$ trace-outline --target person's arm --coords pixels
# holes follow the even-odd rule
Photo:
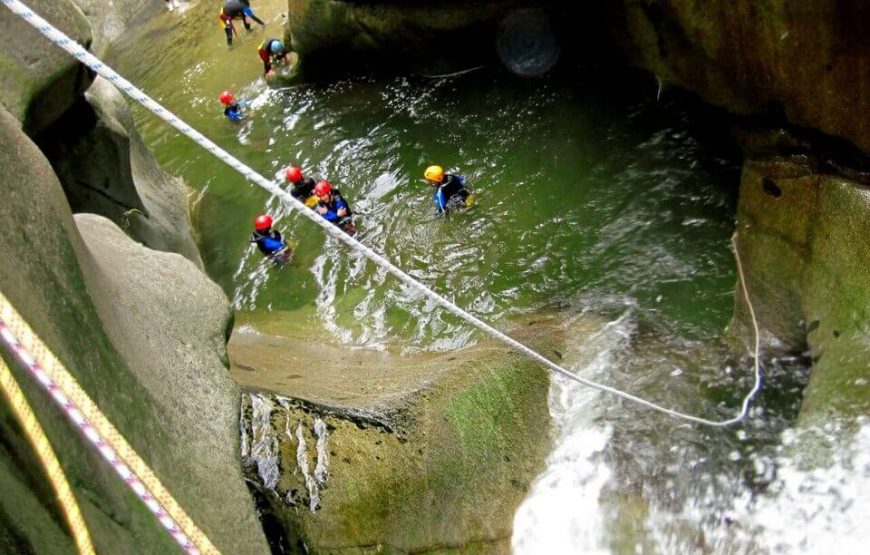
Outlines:
[[[439,212],[444,213],[446,210],[446,200],[443,193],[442,188],[439,188],[433,196],[434,199]]]
[[[332,223],[336,223],[340,218],[336,211],[331,209],[327,206],[321,205],[318,210],[322,217],[328,221]]]
[[[284,246],[283,241],[277,240],[271,237],[266,237],[263,241],[263,245],[267,253],[271,254],[283,248]]]
[[[239,106],[236,103],[235,105],[228,107],[225,111],[226,116],[232,121],[236,122],[244,119],[244,115],[242,114]]]
[[[348,215],[349,209],[348,203],[341,197],[339,196],[336,200],[335,204],[337,217],[344,217]]]

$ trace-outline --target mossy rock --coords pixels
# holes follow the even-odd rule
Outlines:
[[[3,75],[0,85],[0,101],[13,116],[21,122],[26,132],[32,136],[41,131],[63,114],[84,92],[91,83],[92,75],[87,68],[63,50],[51,43],[30,25],[6,8],[0,11],[0,33],[4,38],[0,51],[0,71]],[[91,28],[83,13],[71,0],[42,0],[33,9],[41,16],[87,48],[91,43]]]
[[[742,177],[738,213],[738,244],[756,314],[768,340],[763,354],[768,358],[782,353],[809,354],[813,362],[810,381],[806,389],[800,416],[801,425],[810,425],[832,416],[849,418],[870,413],[870,324],[870,281],[866,276],[870,261],[870,191],[866,186],[836,175],[819,172],[813,158],[803,154],[746,161]],[[730,332],[748,339],[751,332],[748,312],[739,292]]]
[[[427,63],[436,58],[459,58],[466,67],[493,53],[497,22],[512,8],[523,3],[515,0],[493,0],[481,2],[360,2],[333,0],[290,0],[288,8],[288,39],[294,49],[302,55],[304,71],[309,74],[325,73],[363,66],[374,66],[387,61],[392,67],[402,64]]]
[[[870,264],[870,191],[867,187],[832,176],[826,176],[821,179],[817,218],[813,230],[811,259],[804,276],[803,301],[806,318],[812,328],[808,338],[814,363],[810,382],[806,391],[801,416],[803,423],[822,420],[831,415],[870,415],[870,280],[867,275]]]
[[[238,466],[237,393],[223,366],[223,344],[230,319],[228,302],[219,288],[205,278],[192,263],[178,255],[151,251],[132,241],[109,221],[91,214],[74,220],[60,185],[48,162],[9,113],[0,107],[0,166],[6,175],[0,212],[0,259],[16,263],[0,265],[0,288],[95,402],[221,550],[236,553],[264,553],[267,549]],[[14,372],[53,445],[78,500],[98,553],[172,553],[178,545],[35,383],[31,376],[13,364]],[[0,475],[4,493],[0,500],[0,543],[23,553],[73,553],[75,549],[29,446],[13,421],[6,404],[0,404],[2,444]]]
[[[320,400],[315,404],[298,398],[281,409],[276,398],[271,425],[279,442],[280,478],[275,492],[267,492],[272,512],[282,523],[290,544],[314,553],[405,553],[409,552],[462,553],[509,553],[514,512],[525,496],[530,485],[541,469],[551,446],[548,400],[549,388],[548,372],[537,364],[491,341],[461,351],[405,361],[409,368],[430,378],[426,384],[401,396],[386,393],[384,402],[350,410]],[[310,447],[318,440],[311,432],[318,417],[328,425],[328,478],[319,489],[319,501],[311,511],[312,500],[297,462],[299,445],[294,434],[300,425],[309,447],[304,458],[312,469],[317,458]],[[520,327],[517,338],[546,352],[564,348],[565,330],[552,321]],[[345,395],[339,384],[334,392],[339,406]],[[383,367],[383,383],[390,383],[391,367]],[[315,369],[293,371],[315,373]]]

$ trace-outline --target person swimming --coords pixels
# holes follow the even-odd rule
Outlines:
[[[251,235],[249,241],[255,244],[260,252],[277,264],[283,264],[289,261],[292,256],[292,250],[283,238],[280,232],[272,228],[273,224],[273,218],[267,214],[261,214],[256,217],[254,224],[255,230]]]
[[[333,187],[329,182],[323,180],[316,183],[314,190],[314,194],[318,197],[319,201],[315,209],[323,218],[329,221],[350,235],[354,235],[357,231],[353,223],[352,212],[348,203],[343,197],[338,189]]]
[[[473,202],[473,195],[465,185],[465,177],[453,174],[446,174],[440,165],[430,165],[424,172],[424,177],[429,184],[436,188],[433,199],[439,212],[447,216],[450,211],[470,206]]]
[[[237,122],[243,120],[245,117],[242,111],[241,105],[237,102],[235,100],[233,93],[229,91],[223,91],[219,96],[219,100],[224,107],[224,114],[230,121]]]

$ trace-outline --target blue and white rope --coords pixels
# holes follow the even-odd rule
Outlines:
[[[672,410],[615,388],[580,377],[472,315],[404,272],[387,259],[359,241],[351,237],[312,211],[277,185],[237,159],[156,102],[139,89],[82,47],[32,11],[19,0],[0,0],[3,4],[30,24],[51,41],[65,50],[135,100],[254,183],[287,203],[293,210],[324,230],[327,234],[360,252],[408,286],[412,287],[451,313],[558,374],[587,386],[674,417],[697,423],[717,427],[733,425],[743,420],[748,412],[749,403],[760,388],[761,382],[759,363],[759,342],[756,324],[755,385],[744,400],[740,414],[733,418],[721,421],[715,421]],[[746,298],[749,303],[745,282],[741,281]]]

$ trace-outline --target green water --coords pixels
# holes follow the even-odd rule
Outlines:
[[[613,316],[612,338],[606,337],[586,375],[673,407],[710,417],[729,418],[752,383],[748,365],[735,365],[713,342],[730,318],[736,280],[730,247],[739,163],[709,145],[709,136],[723,133],[705,112],[687,109],[685,99],[668,90],[660,97],[652,81],[563,68],[561,74],[529,82],[492,68],[440,80],[414,75],[352,78],[273,91],[264,84],[255,48],[264,36],[280,36],[282,0],[263,0],[256,8],[270,26],[241,37],[229,51],[209,5],[198,4],[182,14],[156,16],[116,51],[111,62],[160,102],[262,174],[279,180],[287,164],[299,163],[308,175],[327,178],[345,194],[358,214],[359,239],[476,315],[505,329],[516,315],[567,308]],[[587,511],[556,511],[571,519],[573,553],[595,550],[584,540],[608,528],[609,539],[600,540],[614,552],[636,552],[650,541],[663,553],[754,552],[754,538],[734,540],[735,510],[749,530],[755,513],[737,509],[763,491],[780,456],[779,433],[794,421],[806,375],[801,361],[771,362],[765,369],[766,386],[745,427],[720,430],[690,426],[600,395],[589,400],[568,389],[554,395],[571,401],[550,413],[565,421],[555,461],[572,460],[550,493],[612,477],[573,498],[592,502]],[[273,333],[303,333],[320,340],[407,351],[451,349],[478,341],[476,334],[323,233],[141,109],[135,109],[136,124],[163,166],[189,183],[205,268],[235,302],[238,323]],[[477,194],[477,206],[448,220],[437,217],[421,171],[434,162],[465,175]],[[254,217],[265,210],[277,217],[277,228],[299,243],[293,263],[279,270],[263,260],[248,241]],[[549,516],[537,509],[521,512],[529,526],[516,525],[514,543],[518,553],[543,552],[528,538]],[[239,126],[226,121],[216,97],[225,88],[249,102],[247,122]],[[650,513],[640,531],[637,513]],[[600,457],[589,437],[605,445]],[[777,506],[761,514],[779,515]]]
[[[690,130],[704,125],[669,99],[656,103],[654,87],[625,79],[614,83],[582,82],[590,75],[579,73],[524,82],[492,68],[442,80],[410,75],[378,78],[356,77],[332,83],[270,91],[263,81],[255,47],[264,36],[280,36],[277,23],[242,37],[231,51],[204,6],[195,6],[180,18],[159,17],[117,53],[113,63],[156,99],[262,174],[278,179],[286,165],[297,162],[308,175],[326,178],[339,188],[357,212],[358,238],[478,316],[498,324],[511,315],[614,295],[634,299],[646,317],[688,337],[709,337],[720,331],[730,317],[735,279],[729,246],[737,181],[736,165],[703,148]],[[346,247],[324,238],[323,233],[144,111],[136,110],[137,125],[164,168],[185,179],[194,191],[200,245],[207,270],[237,305],[239,322],[296,324],[343,341],[366,345],[439,350],[468,344],[477,338],[467,327],[406,291]],[[432,162],[466,176],[477,195],[477,206],[448,220],[436,217],[430,191],[420,174]],[[277,228],[300,243],[292,265],[275,269],[247,242],[255,215],[265,211],[277,216]],[[216,95],[226,87],[248,102],[248,121],[238,126],[225,120]],[[257,10],[268,21],[280,20],[279,2],[267,2]]]

